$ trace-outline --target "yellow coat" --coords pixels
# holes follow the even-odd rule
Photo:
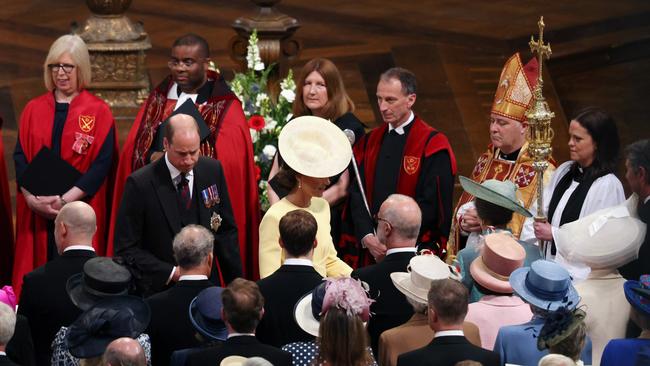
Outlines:
[[[309,212],[315,217],[318,227],[316,238],[317,242],[313,257],[313,264],[316,271],[324,277],[330,277],[349,276],[353,269],[337,257],[337,253],[330,232],[330,208],[328,202],[324,199],[316,197],[311,198],[311,205],[307,208],[301,208],[292,204],[285,197],[270,207],[262,219],[259,229],[259,265],[260,279],[269,276],[281,266],[285,258],[284,252],[279,244],[279,221],[286,213],[298,209],[303,209]]]

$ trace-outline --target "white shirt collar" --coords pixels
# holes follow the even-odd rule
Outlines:
[[[411,123],[412,123],[415,117],[413,112],[411,111],[409,117],[407,121],[396,128],[389,124],[388,127],[390,132],[394,130],[397,134],[402,135],[405,133],[404,128],[410,124]]]
[[[644,203],[648,203],[649,200],[650,202],[650,195],[644,199]]]
[[[165,153],[165,161],[170,173],[171,178],[175,185],[177,183],[178,177],[181,173],[176,167],[171,164],[168,158],[167,153]],[[193,176],[193,169],[186,174],[186,178],[191,179],[189,178]]]
[[[227,338],[229,339],[233,337],[240,336],[255,336],[255,334],[253,333],[240,333],[235,332],[228,334]]]
[[[6,356],[6,352],[2,351],[0,351],[0,356]]]
[[[398,253],[411,252],[415,253],[416,252],[416,248],[414,247],[405,247],[401,248],[392,248],[387,250],[386,254],[387,256],[394,253]]]
[[[178,92],[177,94],[178,86],[174,81],[171,87],[168,92],[167,97],[170,100],[177,100],[174,110],[181,106],[187,99],[191,99],[195,104],[197,99],[198,94],[191,94],[185,93],[181,91],[179,96]]]
[[[436,338],[446,336],[464,336],[464,332],[461,330],[447,330],[445,331],[439,331],[435,333],[434,338]]]
[[[92,246],[84,245],[71,245],[69,246],[63,250],[64,253],[70,250],[86,250],[90,251],[95,252],[94,248]]]
[[[313,268],[313,263],[311,260],[302,258],[286,258],[283,264],[286,265],[293,265],[312,266]]]
[[[179,277],[179,281],[188,280],[190,281],[195,280],[206,280],[209,278],[205,275],[183,275]]]

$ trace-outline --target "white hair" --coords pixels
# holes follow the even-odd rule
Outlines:
[[[0,345],[6,345],[12,337],[14,333],[16,321],[16,315],[13,309],[9,306],[4,303],[0,302]]]

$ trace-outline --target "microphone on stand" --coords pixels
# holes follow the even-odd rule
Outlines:
[[[356,162],[356,159],[354,155],[354,151],[352,151],[352,161],[353,169],[355,173],[357,183],[362,196],[363,201],[367,212],[371,220],[373,219],[366,196],[359,172]],[[354,145],[356,139],[355,135],[353,131],[349,129],[342,130],[350,142],[351,146]],[[373,231],[374,233],[374,228]]]

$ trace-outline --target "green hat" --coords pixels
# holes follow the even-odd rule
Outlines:
[[[480,184],[464,176],[459,176],[459,178],[461,185],[466,192],[480,199],[518,213],[526,217],[532,217],[532,214],[525,208],[520,203],[516,196],[517,188],[515,184],[508,180],[502,181],[491,179]]]

